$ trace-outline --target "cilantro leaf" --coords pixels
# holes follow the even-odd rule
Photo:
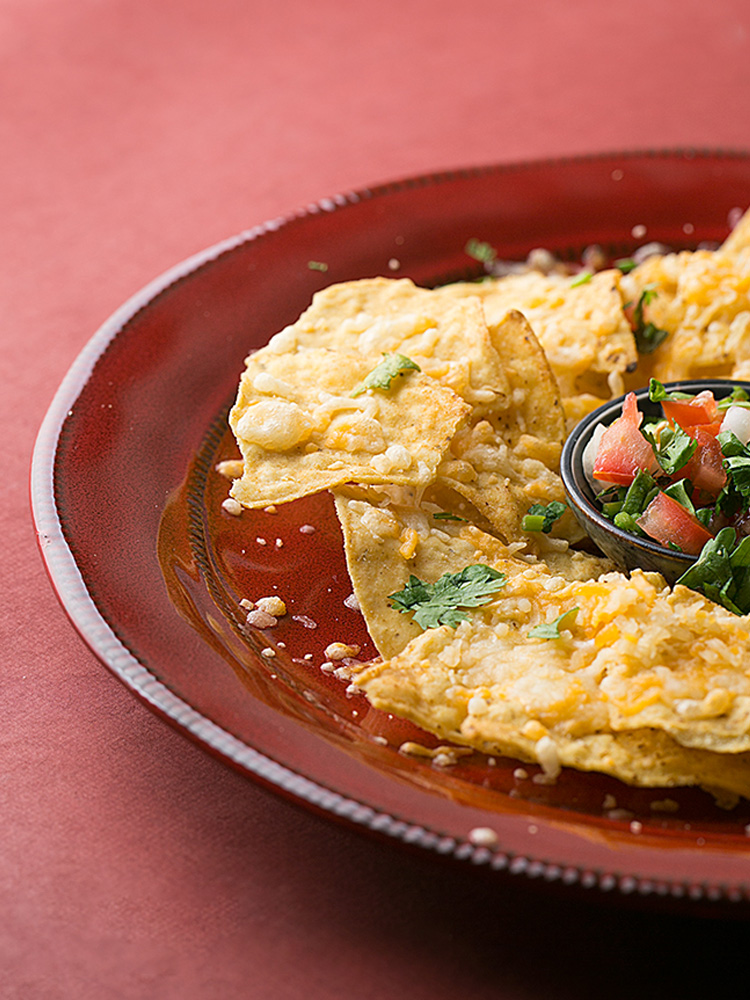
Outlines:
[[[750,398],[746,390],[739,386],[735,386],[729,395],[717,401],[717,408],[721,411],[727,410],[730,406],[737,405],[745,407],[750,407]]]
[[[547,639],[547,640],[561,638],[560,629],[572,625],[579,610],[578,606],[564,612],[556,618],[553,622],[547,623],[543,623],[532,628],[528,633],[528,637]]]
[[[446,624],[455,629],[461,621],[468,620],[468,615],[460,609],[481,606],[489,602],[492,594],[505,585],[505,574],[483,564],[473,564],[454,574],[446,573],[434,583],[426,583],[411,575],[405,589],[387,596],[392,607],[402,613],[413,613],[414,619],[424,630]]]
[[[692,501],[690,493],[688,493],[688,486],[692,491],[692,485],[688,479],[683,478],[664,489],[664,493],[678,502],[694,516],[696,511]]]
[[[733,432],[729,430],[727,431],[720,431],[717,437],[722,453],[726,458],[749,454],[747,448]]]
[[[522,530],[531,532],[540,531],[544,533],[549,533],[555,523],[564,513],[567,509],[567,505],[558,501],[553,501],[546,505],[536,503],[530,506],[522,521]]]
[[[364,393],[369,389],[377,389],[388,391],[394,378],[400,375],[406,374],[409,370],[421,371],[420,367],[413,361],[404,355],[384,353],[382,361],[366,377],[361,384],[352,391],[351,396],[355,397]]]
[[[328,270],[328,265],[323,262],[313,260],[309,260],[307,265],[310,270],[315,270],[325,272]]]
[[[591,282],[593,276],[590,271],[584,271],[577,275],[570,285],[570,288],[578,287]]]
[[[633,270],[638,266],[636,261],[630,258],[623,258],[615,261],[615,267],[621,271],[621,273],[626,274]]]
[[[677,425],[673,427],[662,425],[658,437],[647,427],[642,428],[641,432],[651,445],[655,456],[662,470],[668,475],[672,475],[685,466],[695,452],[698,446],[698,442]]]
[[[470,238],[465,245],[465,251],[467,255],[480,262],[487,264],[494,262],[497,257],[497,251],[488,243],[475,238]]]
[[[654,352],[657,348],[668,336],[668,332],[655,326],[652,322],[644,320],[644,307],[650,303],[658,294],[652,285],[648,285],[644,288],[634,309],[632,326],[638,352],[642,354],[649,354]]]
[[[650,401],[655,402],[678,400],[687,400],[695,398],[692,394],[676,391],[668,392],[663,383],[652,377],[649,383],[649,397]]]
[[[746,500],[750,500],[750,457],[746,454],[734,455],[724,459],[724,465],[728,475],[731,479],[734,487]]]
[[[639,469],[632,483],[627,489],[620,510],[633,516],[642,514],[658,491],[658,486],[652,475],[644,469]]]
[[[728,595],[733,581],[733,569],[730,555],[736,541],[736,533],[734,528],[728,527],[719,531],[715,537],[706,542],[697,560],[682,575],[676,582],[691,589],[702,593],[711,600],[735,612],[740,613]]]

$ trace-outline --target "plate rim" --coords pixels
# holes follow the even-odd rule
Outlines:
[[[290,800],[349,826],[475,865],[570,887],[600,890],[599,897],[614,890],[625,896],[651,896],[655,891],[653,877],[591,869],[578,865],[561,868],[559,863],[527,855],[523,857],[434,831],[359,801],[300,774],[241,740],[197,710],[163,683],[121,642],[96,605],[66,540],[55,497],[55,465],[64,421],[110,344],[125,331],[130,320],[168,288],[231,251],[311,216],[339,211],[363,201],[420,186],[435,185],[471,177],[591,162],[653,159],[750,160],[750,150],[678,147],[669,149],[615,151],[495,163],[428,172],[346,191],[317,201],[244,230],[191,255],[166,270],[135,292],[101,324],[77,354],[52,398],[36,436],[30,467],[30,501],[39,550],[53,591],[73,626],[97,659],[154,712],[217,758]],[[666,879],[666,890],[655,890],[663,897],[694,902],[750,902],[750,881],[710,886],[685,877],[682,881]],[[638,867],[634,857],[627,868]]]

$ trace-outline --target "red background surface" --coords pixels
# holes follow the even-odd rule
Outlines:
[[[277,998],[483,998],[701,996],[725,989],[745,968],[747,927],[739,922],[634,912],[608,897],[555,898],[523,879],[497,881],[357,836],[271,795],[209,758],[146,711],[88,652],[60,610],[38,557],[28,505],[28,465],[38,425],[66,369],[99,324],[133,292],[179,260],[227,236],[338,191],[441,168],[617,149],[750,146],[750,8],[745,0],[634,0],[630,3],[481,0],[461,6],[443,0],[367,3],[231,0],[0,0],[0,286],[2,354],[0,515],[3,545],[0,698],[0,997],[22,1000]]]

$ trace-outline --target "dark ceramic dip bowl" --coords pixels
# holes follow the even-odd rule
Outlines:
[[[610,424],[621,414],[624,395],[599,407],[578,423],[565,442],[561,458],[561,474],[570,505],[579,522],[594,542],[618,567],[627,571],[637,568],[661,573],[671,585],[696,561],[696,556],[667,549],[654,540],[636,537],[615,526],[598,508],[595,502],[595,493],[585,475],[583,463],[584,452],[597,426]],[[750,393],[750,382],[719,379],[715,380],[690,380],[664,384],[667,390],[697,394],[703,390],[711,390],[717,400],[728,396],[736,385]],[[658,417],[662,414],[661,405],[650,401],[648,387],[635,391],[639,410],[646,416]]]

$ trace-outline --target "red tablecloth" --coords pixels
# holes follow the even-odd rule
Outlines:
[[[17,1000],[212,1000],[217,997],[332,998],[528,998],[722,995],[745,965],[746,929],[735,923],[640,914],[598,899],[555,898],[526,880],[500,882],[372,842],[274,797],[207,756],[148,712],[92,657],[59,608],[39,559],[27,499],[28,464],[38,424],[68,366],[99,324],[127,297],[172,264],[234,232],[341,190],[439,168],[606,150],[690,146],[730,149],[750,147],[750,8],[745,0],[632,0],[628,3],[480,0],[463,6],[443,0],[367,3],[223,0],[0,0],[0,195],[2,339],[1,518],[4,572],[0,686],[0,817],[0,996]]]

